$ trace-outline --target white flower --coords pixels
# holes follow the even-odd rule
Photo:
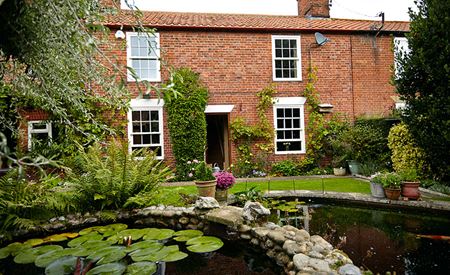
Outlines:
[[[193,175],[194,174],[190,173],[189,172],[188,177],[193,177]]]

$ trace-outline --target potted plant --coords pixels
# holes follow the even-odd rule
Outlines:
[[[228,189],[232,187],[235,184],[236,180],[232,173],[224,171],[222,172],[218,172],[213,175],[216,177],[217,186],[216,184],[216,194],[215,196],[217,201],[225,201],[226,203],[228,196]]]
[[[204,197],[215,197],[216,185],[216,179],[213,174],[211,167],[207,165],[204,161],[192,160],[194,161],[188,161],[187,164],[192,166],[189,172],[188,177],[193,178],[199,192],[199,196]]]
[[[370,177],[370,185],[371,195],[376,198],[385,198],[384,188],[383,187],[383,183],[384,175],[379,173],[376,173]]]
[[[416,169],[412,168],[408,169],[406,169],[399,172],[400,176],[402,177],[401,192],[402,196],[409,199],[416,199],[416,200],[420,198],[420,194],[419,189],[420,183],[418,174]]]
[[[334,155],[333,156],[331,163],[333,168],[333,172],[335,176],[345,176],[346,174],[346,156]]]
[[[398,200],[399,197],[401,192],[401,178],[399,174],[391,172],[393,173],[383,173],[376,177],[380,177],[379,182],[383,185],[386,198],[393,200]]]
[[[332,157],[331,164],[333,168],[333,172],[335,176],[344,176],[346,173],[346,160],[348,155],[346,147],[346,145],[343,140],[342,140],[338,137],[333,137],[329,138],[329,145],[330,143]]]

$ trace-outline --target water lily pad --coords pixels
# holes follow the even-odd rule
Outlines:
[[[107,247],[101,248],[95,251],[88,256],[87,259],[95,261],[103,260],[105,257],[105,260],[101,262],[106,263],[104,262],[108,263],[116,261],[121,259],[126,256],[125,249],[125,247],[121,246],[109,246],[111,247]],[[109,260],[111,259],[116,259],[114,260]]]
[[[24,242],[24,244],[27,244],[32,246],[33,247],[41,244],[45,242],[44,241],[43,239],[35,238],[34,239],[30,239]]]
[[[46,267],[45,272],[46,275],[53,275],[72,274],[75,270],[75,269],[77,261],[77,257],[71,256],[65,256],[55,261]]]
[[[127,229],[128,226],[125,224],[118,223],[116,224],[112,224],[105,226],[105,231],[101,232],[102,233],[104,237],[108,237],[116,234],[116,233],[124,230]]]
[[[99,231],[105,226],[95,226],[91,227],[85,228],[78,232],[78,234],[82,236],[85,235],[92,233],[99,233]]]
[[[211,252],[219,249],[223,246],[223,242],[218,238],[210,236],[202,236],[195,238],[191,239],[186,242],[187,248],[189,251],[197,253],[202,253]]]
[[[59,235],[67,237],[67,238],[71,239],[75,238],[79,236],[79,233],[75,232],[67,232],[69,233],[65,233],[59,234]]]
[[[98,249],[112,245],[114,243],[109,242],[105,240],[89,240],[80,245],[80,247],[82,247],[87,250],[98,250]]]
[[[155,263],[151,262],[139,262],[131,264],[127,267],[126,272],[127,275],[151,275],[155,273],[157,269],[157,267]]]
[[[0,249],[0,259],[2,259],[6,258],[10,255],[15,256],[19,253],[32,247],[30,244],[26,244],[18,242],[14,242],[16,243],[12,243],[7,246]]]
[[[67,252],[64,250],[54,250],[38,256],[37,257],[35,260],[35,264],[36,266],[44,268],[51,264],[53,262],[60,258],[67,256]]]
[[[146,232],[143,238],[145,240],[163,240],[168,239],[172,237],[175,231],[170,229],[161,229],[153,228],[152,228],[145,229]]]
[[[121,231],[116,234],[119,238],[120,239],[122,239],[126,237],[130,237],[131,235],[132,240],[135,241],[141,238],[146,233],[145,229],[126,229]]]
[[[77,246],[79,247],[69,248],[64,249],[64,254],[67,256],[84,257],[89,255],[89,254],[93,252],[81,246]]]
[[[99,240],[103,239],[103,236],[97,233],[89,233],[91,234],[84,235],[76,238],[70,241],[67,245],[70,247],[75,247],[81,245],[86,242],[88,241],[95,240]]]
[[[176,251],[172,252],[168,252],[170,253],[165,256],[165,257],[161,259],[161,261],[168,262],[172,262],[180,260],[185,258],[188,257],[188,254],[180,251]]]
[[[88,275],[104,274],[113,275],[118,275],[123,274],[126,269],[126,267],[124,264],[120,263],[108,263],[110,264],[106,264],[98,266],[92,269],[88,272],[85,274]]]
[[[141,241],[133,244],[125,249],[125,252],[129,253],[134,251],[149,248],[161,249],[163,246],[164,245],[160,243],[153,240],[148,240],[146,241]]]
[[[69,238],[64,234],[56,234],[49,236],[45,238],[43,238],[43,241],[46,242],[58,242],[65,241]]]
[[[159,250],[155,252],[150,254],[147,256],[147,260],[153,262],[161,261],[170,254],[173,253],[179,252],[179,248],[177,245],[174,245],[170,246],[166,246]]]
[[[26,264],[33,263],[38,256],[52,251],[56,251],[63,250],[63,247],[62,247],[58,245],[44,245],[46,246],[42,246],[33,248],[29,248],[25,250],[24,250],[15,256],[14,261],[15,263],[22,264]]]
[[[151,260],[155,257],[152,255],[154,255],[163,248],[163,245],[161,244],[157,245],[159,246],[155,245],[153,246],[148,248],[142,249],[137,250],[131,253],[130,254],[131,257],[133,261],[137,262],[144,261],[152,261],[154,262],[156,260]]]
[[[180,242],[185,242],[190,239],[197,237],[203,236],[203,232],[198,230],[182,230],[174,233],[174,236],[178,236],[173,239]]]

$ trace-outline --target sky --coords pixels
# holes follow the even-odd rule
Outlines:
[[[165,11],[206,12],[219,13],[234,13],[257,14],[290,15],[297,15],[297,0],[197,0],[128,0],[129,3],[134,3],[140,10]],[[385,19],[392,21],[405,21],[409,20],[408,12],[408,7],[414,7],[414,0],[331,0],[332,4],[330,11],[331,18],[347,18],[356,19],[377,20],[377,14],[382,11],[385,13]],[[122,1],[122,7],[126,8],[124,1]]]

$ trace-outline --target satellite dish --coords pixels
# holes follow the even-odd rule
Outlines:
[[[320,46],[321,46],[325,44],[329,41],[331,40],[327,38],[322,34],[318,32],[315,33],[315,37],[316,43]]]

